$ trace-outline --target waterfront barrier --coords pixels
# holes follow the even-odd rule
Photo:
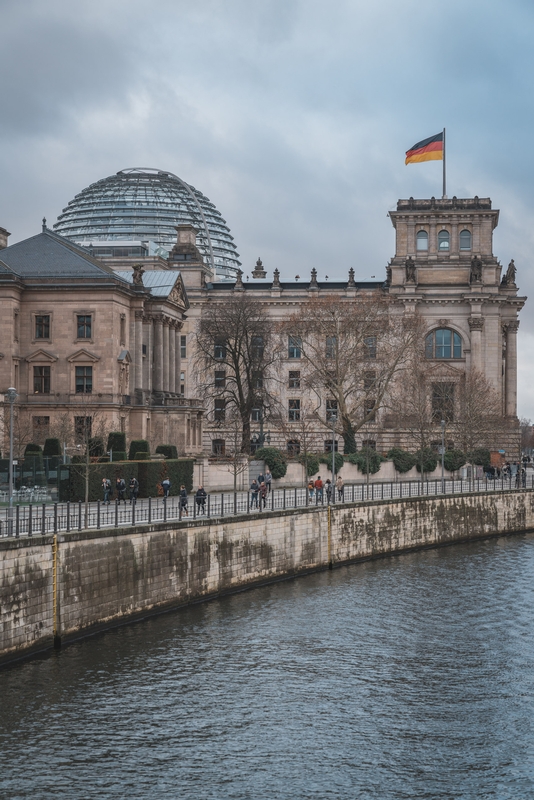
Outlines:
[[[480,538],[534,530],[534,490],[501,487],[490,491],[419,495],[410,497],[377,498],[375,485],[375,500],[347,500],[342,503],[286,508],[268,508],[260,512],[146,522],[140,524],[0,538],[0,661],[12,660],[120,624],[183,605],[310,572],[360,560]]]

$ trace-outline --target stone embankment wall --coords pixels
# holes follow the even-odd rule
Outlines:
[[[469,494],[426,499],[420,498],[264,513],[219,520],[195,520],[101,531],[77,532],[52,536],[0,540],[0,661],[10,660],[99,630],[167,608],[234,591],[246,586],[281,579],[338,564],[418,548],[534,529],[534,491],[514,491],[491,494]]]

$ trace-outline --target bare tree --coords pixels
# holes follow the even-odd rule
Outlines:
[[[274,426],[287,442],[288,455],[299,455],[304,471],[304,486],[308,481],[308,465],[310,456],[323,450],[321,436],[318,430],[318,405],[302,397],[299,409],[291,409],[291,419],[289,419],[287,410],[280,408],[277,414],[272,419]]]
[[[239,476],[247,472],[249,468],[249,461],[247,456],[241,451],[242,433],[241,417],[234,411],[228,415],[225,421],[225,431],[224,450],[216,448],[213,455],[217,462],[224,466],[227,471],[233,475],[233,486],[234,494],[237,490],[237,480]],[[212,431],[212,441],[217,441],[216,434]]]
[[[213,408],[212,414],[215,422],[220,422],[222,427],[227,417],[237,414],[241,422],[240,452],[246,454],[250,453],[251,425],[251,416],[254,409],[262,409],[263,417],[267,418],[276,400],[272,393],[274,366],[278,358],[277,338],[272,331],[272,323],[268,318],[261,304],[251,299],[244,290],[228,296],[223,303],[208,303],[203,310],[196,336],[196,366],[198,387]]]
[[[386,406],[394,378],[403,369],[407,353],[416,339],[421,336],[421,325],[417,315],[404,316],[387,295],[373,293],[343,300],[332,295],[311,298],[283,326],[283,330],[300,350],[307,385],[330,395],[330,410],[336,413],[343,438],[345,452],[356,452],[355,433],[367,423],[374,420],[379,410]],[[322,423],[329,428],[326,417]]]
[[[467,454],[472,453],[476,448],[497,449],[499,445],[499,438],[503,430],[504,421],[501,414],[501,402],[494,388],[479,370],[472,369],[462,377],[457,386],[457,398],[455,402],[454,419],[451,426],[451,430],[460,448]]]

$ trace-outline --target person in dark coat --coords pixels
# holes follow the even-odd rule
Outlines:
[[[207,494],[204,488],[200,484],[195,495],[195,500],[197,508],[197,514],[205,514],[205,505]]]
[[[188,515],[188,497],[186,487],[182,484],[180,488],[180,507],[183,514],[184,512],[187,517]]]

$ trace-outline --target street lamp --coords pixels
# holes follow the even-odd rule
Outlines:
[[[270,444],[271,439],[269,430],[266,435],[264,434],[263,419],[263,408],[260,407],[259,412],[259,434],[253,434],[252,441],[257,445],[257,449],[261,449],[265,443]]]
[[[332,495],[331,495],[333,499],[332,502],[335,502],[335,427],[337,419],[337,413],[334,411],[331,412],[332,430]]]
[[[445,432],[445,428],[446,424],[444,419],[441,420],[441,490],[443,495],[445,491],[444,484],[444,464],[445,442],[445,438],[444,440]]]
[[[7,398],[10,404],[10,438],[9,461],[9,510],[8,515],[9,523],[8,528],[10,536],[13,532],[13,450],[13,406],[17,396],[17,392],[15,388],[12,387],[7,389]]]

